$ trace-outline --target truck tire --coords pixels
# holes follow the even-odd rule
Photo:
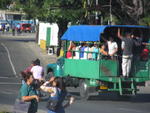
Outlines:
[[[79,86],[80,96],[82,100],[88,100],[89,98],[89,93],[88,86],[84,80],[81,80],[79,84]]]

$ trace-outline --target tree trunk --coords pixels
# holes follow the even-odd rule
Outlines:
[[[142,16],[144,12],[144,0],[129,0],[131,1],[123,0],[117,0],[117,1],[120,5],[122,10],[122,14],[123,12],[124,16],[122,16],[122,19],[125,19],[123,21],[128,24],[139,24],[139,20],[140,16]]]
[[[58,45],[57,52],[57,56],[59,56],[60,52],[60,51],[62,44],[61,38],[63,34],[64,34],[67,29],[68,21],[60,19],[57,23],[59,28],[58,37]]]

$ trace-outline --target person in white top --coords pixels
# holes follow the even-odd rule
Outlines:
[[[102,37],[102,38],[106,43],[107,41],[108,47],[108,55],[112,58],[110,59],[114,59],[114,58],[117,54],[118,49],[118,45],[117,44],[112,37],[109,37],[109,41],[105,39]]]
[[[88,59],[88,53],[86,52],[89,52],[89,48],[86,42],[85,44],[84,55],[83,59]]]
[[[40,66],[40,60],[38,59],[37,58],[34,62],[35,66],[32,67],[31,71],[33,75],[34,79],[37,79],[41,81],[42,79],[43,81],[44,71],[44,70],[42,66]]]
[[[109,41],[107,41],[108,45],[108,54],[111,56],[117,55],[116,54],[118,50],[118,46],[116,42],[115,43],[112,37],[111,38],[110,36]]]
[[[91,60],[92,60],[92,56],[94,48],[94,44],[89,44],[89,48],[88,59]]]
[[[80,46],[76,46],[75,52],[76,50],[74,59],[79,59],[80,55],[79,56],[80,51],[79,53]]]

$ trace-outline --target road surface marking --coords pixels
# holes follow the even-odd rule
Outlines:
[[[17,79],[13,77],[8,77],[0,76],[0,79]]]
[[[0,93],[4,94],[9,95],[15,94],[15,93],[3,91]]]
[[[20,85],[22,83],[16,83],[4,82],[0,82],[0,85]]]
[[[17,76],[17,74],[14,66],[11,59],[10,53],[7,47],[2,43],[0,44],[6,49],[8,56],[9,61],[11,65],[13,72],[13,73],[15,76],[16,78]]]
[[[5,89],[1,91],[1,93],[6,94],[18,94],[18,90],[9,89]]]
[[[6,78],[6,79],[10,77],[5,77],[0,76],[0,78],[5,79]]]
[[[143,113],[143,111],[133,109],[125,108],[119,108],[119,110],[121,110],[129,112],[134,112],[139,113]]]

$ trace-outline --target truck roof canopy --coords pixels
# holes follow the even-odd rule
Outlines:
[[[123,28],[121,27],[128,28],[150,28],[150,27],[146,26],[142,26],[130,25],[75,25],[70,27],[69,27],[67,31],[65,32],[61,38],[63,40],[78,41],[100,41],[100,34],[103,33],[106,28],[116,27],[117,28]]]

